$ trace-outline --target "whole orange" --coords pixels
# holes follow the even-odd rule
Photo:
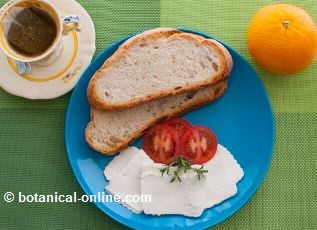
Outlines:
[[[255,62],[266,70],[270,72],[281,74],[289,74],[297,72],[305,68],[311,64],[317,53],[317,28],[314,22],[308,13],[303,9],[293,5],[285,4],[273,4],[260,9],[252,19],[248,29],[247,40],[248,38],[248,49],[254,58]]]

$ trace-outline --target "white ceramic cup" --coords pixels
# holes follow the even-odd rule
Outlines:
[[[0,10],[0,47],[5,54],[9,57],[16,61],[17,66],[20,73],[23,74],[31,70],[30,63],[39,64],[43,65],[45,62],[50,61],[50,57],[59,55],[53,52],[60,51],[61,42],[63,34],[69,31],[74,29],[77,25],[79,20],[78,16],[72,15],[63,17],[55,7],[47,0],[11,0],[4,5]],[[13,49],[9,44],[5,30],[4,26],[7,20],[11,20],[10,15],[17,6],[23,8],[32,6],[38,8],[44,11],[49,14],[56,24],[57,32],[54,40],[50,47],[46,51],[35,56],[27,56],[20,53]],[[28,67],[29,69],[23,69]]]

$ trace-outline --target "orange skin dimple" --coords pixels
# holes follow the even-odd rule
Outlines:
[[[295,6],[287,4],[274,4],[265,7],[259,10],[251,21],[248,30],[248,48],[256,63],[269,72],[281,74],[289,74],[298,72],[309,66],[317,55],[317,28],[313,20],[305,10]]]

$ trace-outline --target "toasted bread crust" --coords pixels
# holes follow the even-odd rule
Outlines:
[[[221,48],[225,55],[225,58],[226,64],[228,68],[226,70],[228,71],[226,72],[225,73],[226,76],[229,75],[233,68],[233,61],[232,57],[229,52],[221,43],[216,40],[212,39],[207,39],[211,42],[212,42],[220,48]]]
[[[223,95],[227,87],[227,81],[225,80],[219,83],[213,94],[189,105],[180,108],[172,113],[165,116],[159,116],[154,118],[150,121],[143,127],[142,127],[129,138],[123,142],[112,148],[104,148],[93,142],[91,135],[92,129],[96,128],[95,127],[94,120],[94,111],[92,108],[91,115],[91,120],[88,124],[85,131],[85,138],[90,147],[99,152],[106,155],[113,155],[117,152],[125,148],[132,142],[139,137],[143,135],[144,131],[156,123],[162,120],[172,117],[179,116],[196,108],[211,102]]]
[[[185,33],[173,28],[160,28],[148,31],[129,39],[119,47],[117,51],[109,58],[106,61],[100,70],[95,73],[89,84],[87,91],[88,99],[90,104],[97,109],[102,110],[108,110],[112,111],[121,110],[133,107],[140,104],[164,97],[179,94],[188,91],[196,90],[200,88],[208,86],[216,83],[220,81],[226,77],[230,71],[230,65],[228,61],[227,62],[228,56],[225,49],[214,42],[212,40],[206,39],[201,36],[189,33]],[[103,71],[108,68],[115,63],[121,58],[128,52],[129,48],[140,41],[146,41],[158,39],[162,37],[169,37],[171,38],[175,36],[180,37],[184,39],[190,40],[194,42],[199,45],[207,45],[212,47],[220,53],[220,57],[221,68],[219,71],[218,75],[211,79],[184,86],[182,88],[169,90],[162,90],[146,96],[145,97],[132,99],[125,103],[117,103],[115,104],[106,102],[98,96],[95,89],[97,82],[102,76]]]

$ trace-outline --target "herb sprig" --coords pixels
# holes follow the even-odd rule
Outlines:
[[[182,182],[181,177],[181,175],[187,172],[188,171],[194,171],[197,175],[199,181],[200,179],[204,177],[207,172],[208,174],[208,170],[204,169],[204,165],[199,168],[193,168],[191,164],[188,160],[186,160],[181,156],[180,156],[173,162],[168,165],[161,168],[160,169],[161,174],[163,177],[165,173],[167,175],[171,175],[170,172],[171,171],[170,168],[173,167],[177,167],[177,169],[172,173],[172,177],[170,181],[172,183],[176,181],[181,182]]]

